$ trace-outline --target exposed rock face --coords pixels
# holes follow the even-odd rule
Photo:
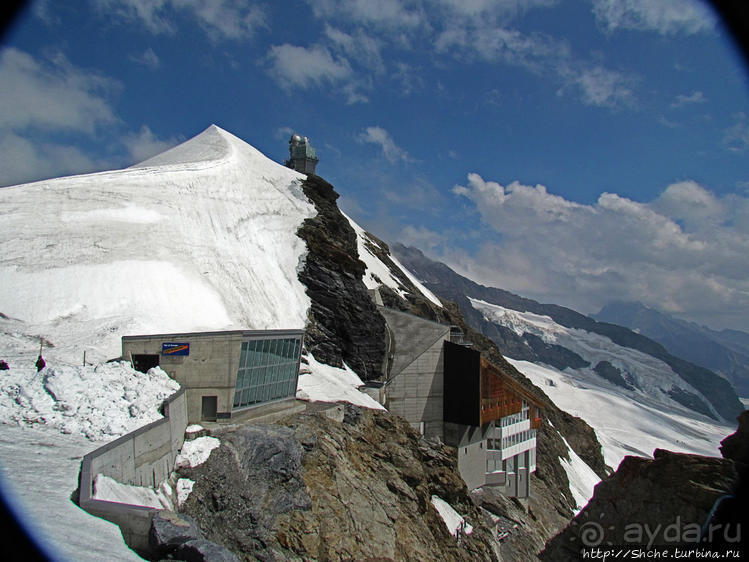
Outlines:
[[[608,361],[603,360],[597,363],[593,370],[601,377],[617,385],[630,390],[634,390],[634,388],[624,377],[621,370],[613,365]]]
[[[729,491],[736,475],[733,462],[725,459],[677,453],[656,449],[653,460],[639,457],[627,456],[613,475],[596,486],[594,496],[568,527],[549,542],[540,557],[551,562],[581,560],[580,548],[611,544],[629,546],[676,545],[698,542],[700,530],[717,498]],[[730,538],[737,531],[727,529]]]
[[[221,446],[212,452],[209,461],[193,469],[181,469],[181,473],[196,482],[192,493],[183,507],[184,511],[195,518],[208,539],[227,547],[233,552],[264,559],[272,559],[270,546],[274,541],[274,529],[278,515],[295,510],[309,510],[311,504],[302,475],[302,449],[291,429],[273,425],[237,426],[230,432],[220,434]]]
[[[309,176],[302,186],[305,194],[315,206],[318,213],[316,217],[305,220],[297,234],[307,242],[308,253],[303,270],[299,274],[299,279],[307,288],[307,293],[312,301],[305,340],[306,346],[319,361],[338,366],[345,362],[366,381],[380,377],[385,351],[385,322],[372,301],[362,280],[366,265],[358,259],[356,234],[335,203],[338,196],[331,185],[318,176]]]
[[[733,460],[738,474],[731,491],[731,496],[723,500],[715,511],[710,524],[723,528],[740,526],[742,530],[740,546],[745,557],[749,556],[749,484],[749,410],[745,410],[738,418],[739,426],[735,433],[725,438],[721,443],[721,453],[725,458]],[[713,542],[715,546],[724,547],[735,549],[736,545],[727,541],[720,534]]]
[[[205,539],[195,520],[187,514],[164,510],[156,513],[153,519],[149,538],[150,556],[156,559],[167,559],[182,560],[192,562],[238,562],[238,558],[230,551],[224,547]]]
[[[156,513],[153,519],[149,537],[149,545],[153,553],[158,557],[164,557],[175,549],[181,544],[189,540],[202,538],[202,534],[198,525],[193,518],[185,514],[178,514],[171,511],[164,510]]]
[[[353,559],[434,560],[497,560],[491,532],[460,478],[452,448],[426,443],[404,420],[383,412],[347,406],[342,424],[320,414],[302,413],[284,420],[285,427],[245,426],[220,435],[222,444],[202,466],[184,472],[196,481],[193,491],[183,508],[200,522],[208,540],[227,546],[243,560]],[[473,527],[472,534],[452,537],[430,501],[435,494],[451,504]],[[286,489],[281,494],[273,491],[279,486]],[[254,452],[244,454],[243,447],[250,447]]]

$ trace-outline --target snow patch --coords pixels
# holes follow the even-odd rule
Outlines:
[[[370,396],[357,389],[364,383],[345,363],[343,368],[334,367],[318,362],[311,354],[307,356],[309,363],[309,373],[299,373],[298,384],[296,396],[298,399],[312,401],[336,402],[341,401],[373,409],[385,409],[382,405]]]
[[[176,486],[177,498],[177,503],[180,507],[188,498],[193,489],[195,483],[193,480],[185,478],[181,478],[177,480]]]
[[[95,366],[81,366],[61,365],[49,366],[37,373],[30,356],[24,365],[12,364],[10,371],[0,371],[0,422],[24,426],[43,425],[53,428],[64,434],[81,434],[92,440],[108,440],[121,436],[162,417],[158,410],[163,401],[179,389],[179,384],[158,367],[144,374],[134,370],[125,362],[108,363]]]
[[[566,473],[569,481],[570,490],[576,503],[576,507],[573,511],[575,515],[585,506],[593,495],[595,486],[600,480],[596,473],[584,462],[570,446],[564,437],[559,434],[562,438],[567,448],[570,461],[560,457],[560,462]]]
[[[383,284],[392,289],[400,296],[405,298],[406,292],[402,285],[389,269],[366,245],[367,232],[344,213],[343,214],[357,234],[357,247],[360,260],[366,264],[366,270],[362,280],[368,289],[374,289]],[[430,291],[422,285],[420,281],[397,260],[394,256],[390,255],[392,261],[425,297],[437,306],[443,308],[440,300]]]
[[[473,532],[473,527],[465,521],[465,519],[448,503],[436,495],[431,495],[431,502],[444,522],[452,536],[457,537],[459,533],[469,535]]]
[[[197,438],[193,440],[185,441],[175,460],[175,469],[182,468],[193,468],[199,466],[208,460],[212,450],[220,446],[220,440],[216,438],[207,436]]]
[[[94,480],[94,488],[93,499],[140,506],[150,507],[160,509],[173,509],[172,503],[169,497],[160,489],[155,491],[153,488],[124,484],[102,474],[98,474]]]

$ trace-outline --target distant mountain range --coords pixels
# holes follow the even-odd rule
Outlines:
[[[708,416],[733,421],[743,409],[735,390],[727,380],[705,367],[697,365],[669,352],[664,346],[645,335],[616,324],[598,321],[568,308],[552,304],[542,304],[501,289],[480,285],[460,275],[444,264],[429,259],[418,249],[397,244],[390,248],[397,258],[431,291],[457,303],[468,323],[494,341],[504,356],[514,359],[546,364],[569,373],[578,373],[581,379],[594,374],[631,393],[634,399],[654,401],[665,406],[679,405]],[[740,346],[743,340],[734,334],[734,346]]]
[[[593,317],[600,321],[618,324],[629,328],[662,344],[670,353],[723,375],[731,382],[740,396],[749,397],[749,333],[733,330],[716,331],[694,323],[678,319],[638,302],[625,302],[617,301],[607,305]]]

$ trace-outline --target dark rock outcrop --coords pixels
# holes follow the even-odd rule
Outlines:
[[[170,511],[164,510],[156,513],[152,521],[152,525],[149,535],[149,545],[153,554],[158,558],[164,558],[181,544],[189,540],[202,538],[202,534],[197,523],[193,518],[186,514],[180,514]]]
[[[269,556],[267,545],[273,541],[275,524],[279,515],[294,510],[309,510],[311,505],[302,474],[302,449],[291,429],[273,425],[237,426],[231,431],[219,434],[222,445],[213,451],[207,462],[192,469],[181,469],[181,473],[196,481],[193,490],[182,510],[194,517],[204,531],[207,538],[237,552],[262,559]]]
[[[146,554],[156,560],[164,559],[179,560],[189,562],[239,562],[237,557],[230,551],[224,547],[205,539],[195,519],[184,513],[180,513],[164,510],[156,513],[153,518],[149,537],[150,552]]]
[[[749,410],[745,410],[738,418],[739,426],[735,433],[725,438],[721,443],[721,453],[724,457],[733,461],[737,472],[737,477],[733,484],[729,495],[716,505],[711,520],[706,524],[718,529],[735,528],[741,528],[741,534],[738,546],[742,551],[745,557],[749,556],[749,420]],[[734,542],[725,540],[725,536],[719,533],[712,541],[713,547],[734,550],[737,546]]]
[[[608,361],[602,360],[604,361],[599,361],[593,369],[593,371],[606,380],[629,390],[634,390],[634,388],[624,377],[621,370],[613,365]]]
[[[202,524],[207,539],[230,548],[242,560],[497,560],[492,534],[458,474],[454,449],[424,441],[403,419],[381,412],[346,405],[342,423],[319,413],[304,412],[281,421],[282,427],[252,426],[229,428],[218,435],[223,443],[202,466],[184,472],[196,481],[193,492],[182,507]],[[453,537],[431,503],[433,494],[445,500],[473,526],[473,533]],[[287,489],[279,494],[273,490],[279,487]],[[254,450],[245,454],[243,447]]]
[[[717,499],[729,491],[736,475],[733,462],[725,459],[678,453],[655,449],[654,459],[626,456],[613,475],[596,486],[594,496],[567,528],[548,542],[539,558],[555,562],[581,559],[581,548],[613,545],[648,548],[656,545],[673,546],[698,543],[701,529]]]
[[[174,551],[172,559],[187,562],[239,562],[239,558],[228,549],[205,539],[193,539],[183,543]]]
[[[306,286],[311,302],[305,339],[306,346],[318,360],[339,367],[345,362],[365,380],[380,378],[385,351],[385,322],[370,297],[362,280],[366,265],[358,259],[356,233],[336,205],[337,194],[331,185],[318,176],[309,176],[302,185],[303,191],[317,209],[317,216],[305,220],[297,233],[307,244],[308,252],[303,269],[299,273],[299,279]]]

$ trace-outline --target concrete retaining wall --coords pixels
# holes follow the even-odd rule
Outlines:
[[[93,499],[93,482],[96,475],[102,474],[123,483],[141,486],[156,487],[168,477],[173,468],[176,455],[182,446],[187,425],[187,396],[184,387],[167,399],[163,406],[164,418],[153,422],[95,450],[83,457],[81,466],[79,490],[79,506],[91,514],[108,520],[119,525],[128,546],[136,550],[148,549],[148,535],[153,515],[158,509]]]

